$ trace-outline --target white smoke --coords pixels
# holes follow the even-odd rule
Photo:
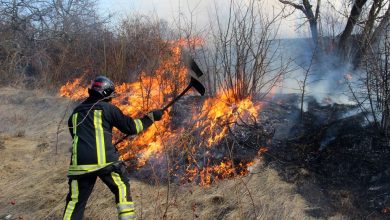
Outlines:
[[[285,60],[289,59],[293,60],[290,67],[292,71],[288,73],[280,86],[279,93],[289,93],[302,94],[305,85],[305,97],[313,97],[320,105],[338,104],[355,105],[356,103],[350,96],[350,92],[348,86],[348,82],[354,76],[351,65],[345,64],[341,65],[337,57],[324,53],[317,58],[313,58],[313,52],[316,49],[312,46],[310,38],[302,39],[291,39],[281,40],[281,53]],[[307,110],[307,104],[304,102],[304,109]]]

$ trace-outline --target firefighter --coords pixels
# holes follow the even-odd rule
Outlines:
[[[90,88],[88,89],[89,97],[83,102],[75,108],[68,121],[69,130],[73,139],[71,161],[68,173],[69,192],[66,198],[66,205],[63,218],[64,220],[73,219],[82,219],[84,211],[88,198],[92,191],[98,176],[105,183],[114,194],[118,213],[118,219],[122,220],[135,219],[134,204],[130,194],[129,181],[124,162],[118,160],[118,155],[116,150],[112,143],[112,128],[115,127],[124,133],[132,135],[137,134],[146,129],[155,121],[160,120],[164,112],[161,110],[155,110],[150,112],[142,118],[134,119],[124,115],[119,108],[110,103],[112,97],[115,91],[114,83],[106,77],[102,76],[98,76],[92,83]]]

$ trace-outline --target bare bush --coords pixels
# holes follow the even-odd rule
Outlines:
[[[239,1],[231,1],[229,11],[228,19],[222,19],[222,15],[217,13],[217,26],[214,27],[214,48],[211,48],[215,55],[209,57],[213,60],[212,64],[216,66],[217,84],[220,88],[233,92],[235,98],[240,99],[259,93],[267,94],[280,79],[281,75],[288,69],[279,56],[278,51],[279,42],[275,39],[278,26],[278,21],[280,14],[268,15],[264,15],[261,11],[262,3],[258,1],[250,1],[246,4]]]
[[[363,61],[364,65],[364,69],[359,77],[356,81],[350,81],[353,79],[349,78],[348,84],[355,100],[359,105],[363,112],[365,112],[367,121],[381,133],[387,137],[388,135],[390,123],[390,42],[389,35],[386,33],[383,43],[372,47],[371,51],[365,57]]]
[[[0,26],[2,34],[0,38],[1,63],[3,64],[1,70],[4,74],[1,81],[8,84],[10,80],[20,78],[40,79],[44,81],[54,81],[59,79],[66,60],[70,59],[66,56],[70,51],[72,44],[80,34],[88,32],[88,28],[91,30],[101,23],[95,12],[95,1],[37,1],[35,0],[23,1],[12,0],[14,1],[1,1],[0,8],[2,14],[1,18],[2,22]]]
[[[97,14],[96,0],[82,1],[39,1],[35,0],[21,1],[14,0],[12,1],[1,1],[0,9],[1,13],[0,20],[0,55],[1,71],[0,83],[7,84],[20,82],[35,85],[42,84],[48,86],[55,86],[82,74],[105,74],[117,81],[127,81],[136,79],[141,71],[152,72],[158,65],[159,57],[166,55],[166,35],[171,32],[165,22],[145,16],[136,16],[132,18],[122,20],[117,28],[107,25],[111,17],[103,17]]]
[[[168,56],[170,51],[168,47],[169,46],[166,35],[170,32],[166,22],[146,16],[134,16],[136,17],[124,19],[117,28],[116,34],[111,34],[110,38],[104,39],[104,57],[104,71],[111,74],[113,79],[119,81],[132,81],[136,79],[142,71],[145,73],[150,74],[154,72],[159,65],[160,59],[161,57]]]

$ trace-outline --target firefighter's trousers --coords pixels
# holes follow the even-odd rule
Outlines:
[[[134,202],[133,204],[130,192],[129,181],[126,174],[126,171],[123,165],[119,166],[110,165],[110,166],[99,171],[78,176],[69,176],[69,192],[66,199],[66,205],[63,220],[81,220],[89,197],[92,191],[97,178],[98,177],[105,183],[114,194],[118,212],[118,220],[124,220],[135,219]],[[103,220],[105,216],[101,216]]]

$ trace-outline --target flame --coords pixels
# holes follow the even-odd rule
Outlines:
[[[243,176],[248,174],[250,169],[247,169],[255,163],[253,161],[247,162],[241,162],[236,166],[230,161],[223,161],[219,164],[202,168],[195,168],[186,170],[186,175],[181,179],[182,183],[187,181],[192,183],[198,176],[199,180],[199,186],[209,186],[211,183],[220,181],[220,180],[233,178],[236,176]]]
[[[123,83],[115,86],[116,90],[116,96],[112,99],[112,103],[120,108],[124,114],[134,118],[141,117],[150,110],[161,108],[166,101],[167,97],[171,96],[179,91],[186,86],[187,68],[181,62],[181,44],[172,43],[171,48],[171,56],[163,56],[159,66],[156,70],[153,77],[149,76],[144,72],[140,74],[139,81],[132,83]],[[169,114],[164,114],[162,120],[153,124],[152,126],[140,135],[131,140],[126,140],[116,146],[121,154],[120,159],[124,160],[137,159],[139,167],[143,165],[151,155],[161,151],[164,142],[175,136],[164,125],[169,124],[170,120]],[[64,97],[68,97],[73,100],[80,100],[88,96],[87,90],[83,85],[83,76],[67,83],[60,88],[60,95]],[[119,135],[119,131],[114,129],[113,134],[115,141]]]
[[[64,85],[61,87],[59,92],[62,97],[68,97],[73,100],[79,100],[84,98],[88,96],[87,88],[83,87],[82,80],[83,82],[84,75],[80,77],[73,80],[75,81],[71,82],[68,82]]]
[[[197,37],[193,37],[195,38],[191,38],[185,39],[183,38],[176,41],[176,44],[182,46],[200,46],[204,45],[205,42],[203,38]]]
[[[196,122],[194,127],[187,127],[171,128],[172,119],[168,111],[163,117],[161,121],[155,123],[144,132],[130,139],[123,140],[117,147],[121,160],[136,161],[134,166],[138,169],[143,167],[151,157],[160,159],[169,148],[179,151],[190,147],[193,154],[203,146],[210,148],[219,144],[231,128],[234,128],[235,124],[246,123],[251,120],[257,118],[261,104],[253,103],[251,97],[243,99],[234,98],[233,90],[219,92],[215,97],[210,97],[203,102],[200,113],[194,114],[192,119]],[[158,67],[152,74],[144,72],[141,73],[137,82],[116,84],[116,96],[112,99],[112,103],[120,108],[124,114],[136,118],[141,117],[150,110],[160,108],[185,87],[187,86],[187,69],[181,61],[182,46],[190,44],[195,45],[203,44],[203,39],[185,40],[181,39],[171,43],[169,56],[161,56],[161,61]],[[196,159],[191,157],[186,158],[189,163],[185,165],[184,172],[180,178],[180,182],[196,182],[203,187],[223,179],[232,178],[238,175],[245,175],[249,172],[247,168],[254,163],[250,161],[242,161],[236,164],[226,158],[217,162],[208,154],[207,166],[198,167]],[[67,83],[60,88],[59,95],[75,100],[80,100],[89,96],[83,82],[84,76]],[[180,143],[181,135],[188,131],[192,135],[192,130],[200,131],[202,143]],[[119,130],[113,129],[113,143],[121,136]],[[176,169],[177,173],[172,174],[177,176],[180,169]]]
[[[220,92],[215,98],[211,98],[207,99],[203,105],[200,116],[196,116],[194,119],[200,118],[196,126],[198,127],[202,127],[203,129],[201,133],[202,136],[208,136],[206,144],[210,147],[215,144],[219,142],[222,138],[226,136],[228,129],[236,123],[237,123],[249,120],[252,118],[257,118],[259,109],[261,108],[261,104],[255,105],[251,100],[251,96],[241,100],[234,98],[233,91],[229,90],[225,92]]]
[[[258,155],[264,154],[264,153],[268,152],[268,148],[266,147],[260,147],[259,152],[258,150]]]

